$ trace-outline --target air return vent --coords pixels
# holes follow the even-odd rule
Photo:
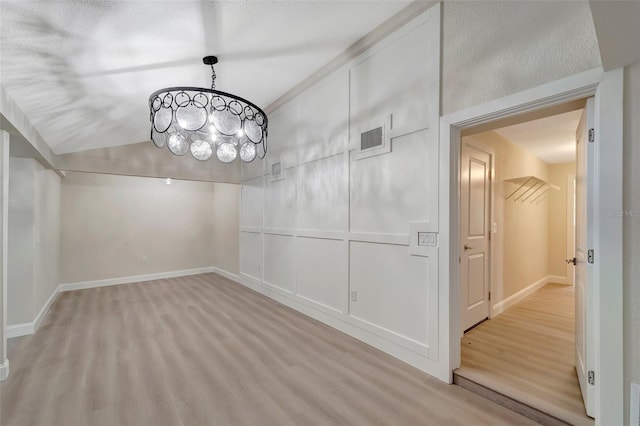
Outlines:
[[[378,127],[378,128],[361,133],[361,144],[360,149],[364,150],[381,146],[383,145],[383,127]]]

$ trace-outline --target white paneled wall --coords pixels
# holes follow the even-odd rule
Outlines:
[[[264,162],[243,167],[240,279],[244,284],[384,350],[428,372],[433,372],[438,359],[438,246],[416,246],[417,231],[438,233],[438,155],[440,10],[438,4],[300,95],[270,114],[268,159]],[[384,150],[360,151],[360,133],[383,127]],[[274,163],[281,163],[283,172],[279,177],[270,174]]]

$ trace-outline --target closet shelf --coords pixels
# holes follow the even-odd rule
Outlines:
[[[506,179],[504,181],[513,185],[516,188],[510,191],[504,199],[512,199],[516,202],[519,201],[523,203],[527,201],[531,204],[535,202],[537,204],[541,202],[547,195],[551,189],[556,190],[560,190],[560,187],[552,184],[544,180],[534,176],[524,176],[516,178]]]

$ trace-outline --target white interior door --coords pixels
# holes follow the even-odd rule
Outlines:
[[[461,220],[460,265],[462,312],[462,321],[464,331],[487,318],[489,313],[489,265],[490,206],[491,194],[491,154],[463,142],[461,153],[461,185],[460,216]]]
[[[593,246],[593,229],[589,225],[592,221],[594,209],[593,203],[594,173],[593,166],[594,144],[589,141],[589,135],[594,127],[594,98],[589,98],[576,133],[577,148],[576,169],[576,195],[575,259],[575,295],[576,369],[587,414],[594,417],[594,407],[595,387],[593,383],[595,379],[594,358],[594,295],[593,266],[590,251]]]

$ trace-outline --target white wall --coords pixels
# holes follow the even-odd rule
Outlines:
[[[623,272],[624,276],[624,306],[623,310],[624,330],[624,341],[625,413],[626,417],[625,424],[629,423],[629,391],[631,381],[640,384],[640,261],[640,198],[640,191],[638,187],[640,178],[640,63],[625,68],[624,99],[624,136],[623,193],[624,220],[623,224],[624,248]]]
[[[336,71],[270,115],[270,161],[281,159],[287,168],[285,181],[272,181],[253,167],[245,168],[241,212],[241,278],[244,283],[366,341],[444,379],[450,374],[435,360],[449,355],[424,349],[438,347],[437,333],[427,330],[435,323],[442,339],[449,319],[439,315],[437,303],[447,303],[447,296],[433,288],[430,276],[437,276],[437,248],[426,257],[417,260],[410,255],[409,221],[423,222],[423,229],[437,232],[440,226],[437,201],[438,178],[437,167],[438,147],[431,135],[437,136],[437,121],[430,103],[439,98],[438,86],[424,80],[436,76],[437,55],[420,56],[431,39],[425,35],[405,36],[406,47],[373,56],[366,65],[358,69],[359,60]],[[599,52],[587,2],[447,2],[443,3],[441,108],[446,114],[600,66]],[[407,127],[417,130],[419,121],[427,120],[430,128],[397,139],[392,153],[357,161],[352,150],[347,157],[346,143],[354,143],[361,130],[370,128],[388,112],[394,113],[394,125],[404,126],[402,118],[396,123],[395,114],[416,120]],[[349,290],[358,290],[358,302],[349,302]],[[409,348],[417,357],[398,349]],[[348,327],[354,324],[366,333]],[[423,79],[414,80],[417,72]]]
[[[443,5],[442,105],[442,111],[444,115],[581,72],[595,68],[601,65],[596,36],[588,1],[445,1]]]
[[[410,246],[410,222],[420,222],[421,230],[437,232],[439,29],[440,10],[436,7],[412,21],[357,58],[270,114],[269,163],[281,161],[285,167],[284,179],[276,179],[256,166],[244,167],[241,207],[241,255],[240,270],[242,282],[293,307],[322,320],[426,370],[438,359],[438,338],[437,247],[427,247],[417,250]],[[385,130],[393,136],[389,153],[358,159],[360,133],[381,126],[389,126],[390,115],[393,125]],[[357,301],[350,298],[350,291],[357,291]]]
[[[9,203],[8,306],[8,326],[33,322],[59,284],[60,207],[60,178],[53,171],[46,169],[33,159],[11,158],[10,163]]]
[[[176,271],[213,266],[214,258],[214,184],[209,182],[198,182],[175,180],[168,186],[163,179],[69,172],[62,183],[61,258],[61,283],[71,283]]]
[[[30,159],[10,158],[9,211],[9,223],[8,284],[7,293],[9,302],[7,315],[8,319],[8,324],[13,325],[33,321],[34,317],[33,307],[33,289],[35,234],[35,161]]]

